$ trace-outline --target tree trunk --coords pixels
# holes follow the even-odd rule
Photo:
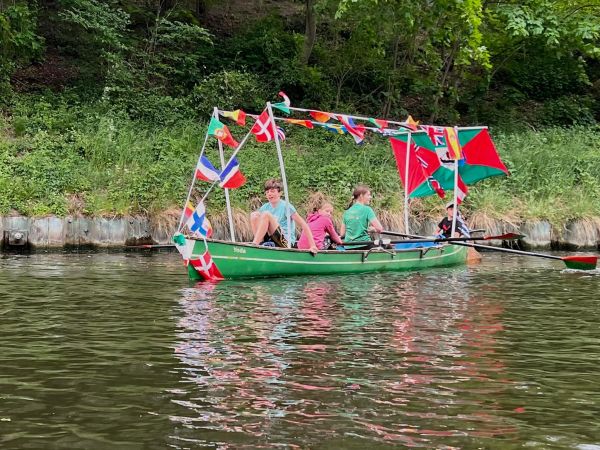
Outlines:
[[[312,52],[313,47],[316,40],[316,15],[314,7],[315,0],[306,0],[305,25],[305,38],[301,61],[303,65],[307,65]]]
[[[206,14],[207,10],[206,0],[196,0],[195,5],[195,11],[197,18],[201,18]]]

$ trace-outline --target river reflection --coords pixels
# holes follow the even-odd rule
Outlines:
[[[77,449],[324,448],[384,448],[495,449],[514,448],[598,450],[600,446],[600,389],[597,379],[600,345],[599,273],[564,273],[551,262],[486,255],[481,265],[408,273],[229,281],[213,284],[189,284],[177,254],[82,254],[0,258],[0,429],[0,449]]]
[[[438,439],[507,436],[516,431],[510,421],[496,414],[498,406],[494,399],[503,394],[511,383],[501,359],[495,354],[496,334],[502,331],[502,305],[471,292],[459,279],[468,276],[467,269],[444,273],[445,289],[422,289],[432,283],[438,284],[439,274],[384,274],[365,277],[341,277],[199,284],[183,291],[179,302],[178,343],[174,351],[182,364],[182,382],[186,384],[185,399],[175,400],[184,410],[173,421],[181,426],[179,435],[193,440],[197,429],[240,434],[238,445],[248,438],[253,442],[290,445],[290,431],[302,428],[302,442],[311,446],[335,447],[342,442],[375,442],[427,447]]]

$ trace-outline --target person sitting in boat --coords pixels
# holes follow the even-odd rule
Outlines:
[[[275,179],[270,179],[265,182],[264,191],[268,202],[262,205],[260,209],[251,214],[251,225],[254,236],[253,240],[253,244],[259,245],[267,242],[272,242],[275,246],[284,248],[287,247],[288,226],[287,213],[287,207],[289,204],[291,224],[290,224],[290,243],[293,247],[296,239],[295,227],[296,223],[302,230],[302,233],[306,235],[309,250],[313,253],[317,253],[318,250],[311,231],[304,219],[298,214],[294,206],[281,199],[281,183]]]
[[[332,219],[333,207],[331,203],[327,202],[323,202],[318,208],[313,209],[313,212],[307,216],[307,223],[312,233],[316,247],[320,250],[324,250],[329,248],[330,244],[329,240],[334,243],[339,245],[342,244],[342,240],[336,231]],[[307,234],[303,232],[298,241],[297,249],[309,249],[309,242]],[[330,239],[326,239],[328,235]]]
[[[372,240],[368,231],[374,231],[381,234],[383,227],[377,218],[372,208],[368,206],[372,198],[370,190],[366,185],[358,185],[353,192],[353,197],[348,207],[343,215],[343,223],[341,229],[341,234],[345,236],[344,239],[345,243]],[[345,246],[349,249],[355,249],[370,248],[371,244],[366,246]]]
[[[454,205],[452,201],[446,205],[447,216],[443,218],[441,222],[438,224],[438,228],[436,234],[438,236],[447,238],[451,237],[452,221],[453,223]],[[457,211],[455,230],[454,237],[470,237],[470,233],[469,229],[461,215],[459,211]]]

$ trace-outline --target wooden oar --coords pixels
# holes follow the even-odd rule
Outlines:
[[[461,242],[451,242],[452,245],[458,245],[500,252],[511,253],[526,256],[540,257],[542,258],[560,260],[570,269],[583,270],[594,270],[596,269],[598,257],[596,256],[573,255],[563,257],[534,252],[530,252],[519,250],[496,247],[478,244]],[[420,238],[420,236],[403,234],[399,233],[395,233],[393,235],[404,236],[411,238]]]
[[[413,243],[424,242],[461,242],[475,240],[513,240],[522,239],[525,235],[513,233],[508,233],[500,235],[490,236],[466,237],[437,238],[426,238],[421,236],[407,235],[400,233],[388,231],[383,231],[381,234],[404,237],[415,238],[413,239],[407,239],[399,242]]]
[[[494,239],[505,240],[512,240],[524,237],[523,235],[511,233],[495,236],[469,237],[440,238],[436,237],[427,238],[425,237],[420,237],[412,239],[395,240],[383,239],[364,241],[344,242],[340,245],[351,246],[379,245],[396,244],[430,243],[445,243],[462,242],[476,240],[490,240]],[[393,232],[384,231],[381,234],[402,236],[402,234]]]
[[[144,249],[163,248],[168,248],[175,247],[175,245],[173,244],[143,244],[141,245],[131,245],[124,247],[127,248],[135,248]]]

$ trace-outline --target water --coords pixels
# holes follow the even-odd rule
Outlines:
[[[600,273],[561,272],[560,262],[486,253],[481,265],[423,272],[222,282],[216,285],[189,284],[177,254],[161,253],[150,256],[118,254],[8,256],[0,259],[0,449],[71,449],[326,448],[375,449],[379,448],[502,449],[520,448],[600,450]]]

